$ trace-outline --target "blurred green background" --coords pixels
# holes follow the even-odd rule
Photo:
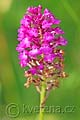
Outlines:
[[[62,20],[60,26],[65,32],[65,37],[68,41],[68,45],[64,48],[65,52],[65,70],[69,75],[69,77],[64,80],[62,80],[59,88],[55,90],[52,91],[46,103],[47,106],[60,106],[64,109],[67,105],[68,106],[74,107],[74,111],[70,112],[71,108],[69,108],[67,112],[61,113],[58,112],[54,113],[45,113],[45,120],[80,120],[80,0],[0,0],[0,120],[38,120],[38,114],[34,113],[29,114],[31,113],[22,114],[22,107],[24,103],[27,106],[39,106],[39,95],[33,85],[31,85],[31,87],[27,89],[23,86],[26,80],[24,77],[24,70],[19,67],[17,53],[15,49],[17,44],[17,28],[18,30],[20,20],[23,16],[25,12],[27,7],[32,5],[36,6],[40,4],[43,6],[43,9],[46,8],[50,9],[54,14],[57,18]],[[16,118],[12,118],[7,114],[6,113],[6,106],[13,103],[18,106],[20,113]],[[13,109],[12,113],[17,114],[17,109]]]

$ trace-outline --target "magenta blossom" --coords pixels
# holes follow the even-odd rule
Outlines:
[[[65,33],[64,32],[61,28],[57,27],[54,28],[54,25],[60,24],[61,21],[59,20],[47,9],[44,10],[43,15],[42,12],[42,6],[40,5],[37,7],[29,7],[23,18],[20,23],[20,27],[18,30],[18,39],[19,43],[16,49],[19,53],[18,57],[20,61],[19,64],[20,62],[21,67],[29,67],[29,68],[26,72],[25,70],[25,75],[28,79],[28,82],[26,83],[27,87],[32,82],[36,84],[36,82],[37,80],[37,85],[41,86],[40,85],[40,83],[43,77],[42,78],[43,74],[46,79],[50,78],[47,81],[47,85],[50,79],[51,81],[52,76],[54,76],[53,78],[53,82],[59,77],[64,77],[65,75],[65,73],[63,71],[63,59],[64,51],[60,49],[59,45],[60,46],[64,46],[67,44],[67,40],[61,36]],[[35,77],[36,75],[36,80],[35,79],[34,81]],[[58,85],[54,85],[52,86],[56,86]],[[48,85],[47,87],[49,88]]]

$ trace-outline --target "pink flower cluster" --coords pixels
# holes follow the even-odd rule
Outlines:
[[[19,43],[17,47],[16,48],[16,49],[19,53],[19,58],[21,67],[26,67],[31,60],[32,62],[32,59],[36,59],[37,61],[39,55],[40,56],[44,56],[44,61],[52,63],[51,62],[57,57],[55,56],[60,56],[60,53],[56,54],[54,52],[55,47],[62,46],[63,46],[67,44],[67,41],[60,35],[65,33],[63,32],[65,31],[62,31],[59,27],[53,28],[52,25],[59,24],[60,22],[60,20],[56,19],[52,13],[47,9],[45,9],[43,15],[41,11],[42,10],[42,6],[40,5],[37,7],[30,7],[28,8],[26,13],[20,23],[21,25],[19,29],[18,30],[18,39]],[[41,62],[38,68],[38,69],[42,69],[43,68],[43,64],[42,66]]]
[[[29,70],[27,71],[25,71],[26,77],[28,77],[28,78],[33,75],[37,75],[39,76],[44,74],[46,77],[50,77],[52,75],[56,74],[55,71],[57,71],[57,77],[60,77],[63,72],[63,52],[60,48],[59,50],[59,46],[64,46],[67,44],[67,40],[61,36],[65,33],[64,32],[61,28],[57,27],[54,27],[54,25],[56,25],[60,23],[60,20],[56,19],[54,15],[47,9],[44,10],[43,15],[42,12],[42,6],[40,5],[37,7],[29,7],[26,12],[20,23],[20,27],[18,30],[18,39],[19,43],[16,48],[16,49],[19,53],[18,58],[19,58],[21,67],[29,67]],[[39,80],[40,83],[40,78],[38,78],[37,81]],[[31,78],[30,78],[31,80],[33,79]]]

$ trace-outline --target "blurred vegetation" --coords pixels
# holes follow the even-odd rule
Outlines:
[[[80,67],[80,18],[80,2],[79,0],[75,1],[71,0],[0,0],[0,106],[5,106],[10,103],[15,103],[20,105],[24,104],[28,105],[33,106],[39,105],[39,95],[35,89],[36,88],[32,85],[29,89],[24,89],[24,84],[26,80],[24,77],[24,70],[20,68],[19,64],[18,63],[17,53],[15,49],[18,42],[17,41],[17,28],[18,30],[20,20],[25,12],[27,7],[30,6],[34,5],[36,6],[40,4],[44,7],[42,8],[47,8],[51,10],[54,14],[56,16],[63,21],[60,23],[61,28],[65,31],[65,37],[68,41],[68,45],[64,48],[65,52],[65,70],[69,75],[69,77],[64,80],[61,81],[60,88],[57,89],[52,91],[47,101],[46,105],[50,106],[52,105],[57,106],[59,105],[64,107],[65,106],[71,105],[76,107],[75,111],[71,113],[57,114],[59,113],[53,114],[53,113],[48,115],[47,117],[45,114],[45,119],[48,120],[48,119],[53,120],[79,120],[80,118]],[[28,115],[27,113],[26,116],[22,118],[21,119],[21,120],[30,119],[30,120],[37,119],[36,115],[32,114]],[[1,114],[0,113],[0,118],[2,117],[6,119],[7,119],[7,116],[2,114],[4,114],[4,110],[0,110]],[[21,118],[16,118],[13,120],[17,120]],[[12,120],[12,118],[9,119]]]

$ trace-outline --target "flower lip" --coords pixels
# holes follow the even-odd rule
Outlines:
[[[53,41],[54,37],[54,36],[55,35],[50,32],[45,32],[44,37],[43,36],[44,41],[50,42]]]
[[[42,46],[40,49],[40,53],[43,54],[50,54],[52,52],[52,48],[51,48],[47,46]]]
[[[30,72],[34,75],[35,74],[37,74],[37,70],[34,66],[33,68],[30,68],[29,71]]]
[[[39,54],[39,50],[36,48],[37,49],[33,49],[29,52],[29,56],[35,56]]]

